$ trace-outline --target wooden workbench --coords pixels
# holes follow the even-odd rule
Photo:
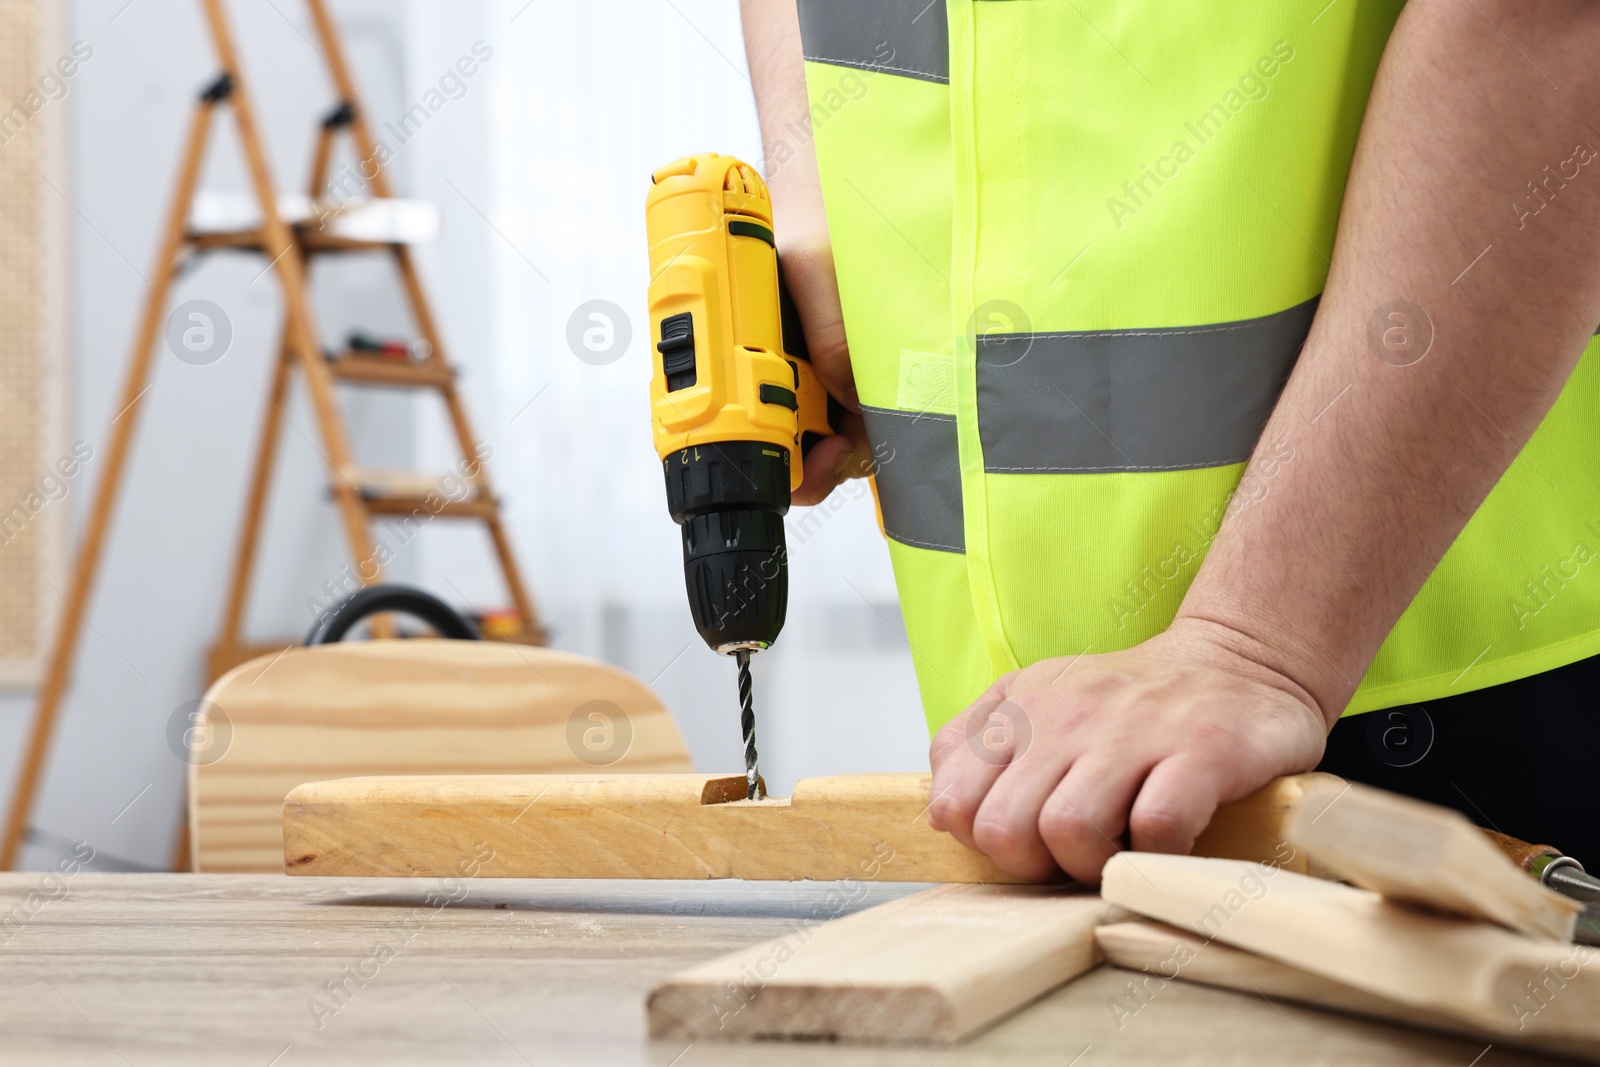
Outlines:
[[[1102,968],[955,1050],[786,1044],[650,1043],[645,1038],[644,997],[654,981],[693,962],[788,932],[814,914],[835,914],[835,885],[802,883],[463,880],[447,891],[433,880],[360,880],[214,875],[80,875],[66,881],[67,894],[0,931],[0,1064],[190,1064],[295,1067],[310,1064],[636,1064],[654,1067],[769,1067],[825,1061],[831,1066],[972,1064],[1192,1064],[1533,1065],[1539,1060],[1481,1046],[1176,982],[1158,989],[1137,1013],[1113,1013],[1131,973]],[[0,920],[34,893],[60,896],[39,874],[0,874]],[[859,885],[860,901],[844,911],[916,890],[918,886]],[[349,992],[341,1006],[323,987],[343,979]],[[345,978],[346,966],[370,972],[362,985]],[[318,1020],[312,998],[326,1005]]]

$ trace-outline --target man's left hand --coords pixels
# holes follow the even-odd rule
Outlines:
[[[979,700],[935,734],[930,750],[933,778],[930,820],[1013,875],[1037,882],[1057,878],[1061,871],[1086,884],[1098,883],[1102,867],[1128,838],[1136,851],[1187,853],[1219,805],[1245,796],[1276,776],[1313,769],[1321,757],[1326,737],[1325,719],[1311,695],[1297,682],[1253,659],[1239,635],[1210,623],[1184,619],[1160,635],[1125,651],[1044,660],[1001,677]]]

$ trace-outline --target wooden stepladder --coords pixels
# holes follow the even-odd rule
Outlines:
[[[337,137],[350,134],[369,193],[380,201],[393,195],[325,0],[306,0],[339,103],[320,124],[309,189],[315,209],[311,219],[285,220],[252,104],[241,70],[222,0],[200,0],[221,71],[196,101],[146,303],[141,317],[98,485],[73,568],[0,851],[0,869],[12,869],[26,834],[58,713],[69,683],[78,640],[99,566],[173,283],[186,256],[220,250],[257,252],[277,275],[284,295],[284,321],[218,641],[207,656],[207,680],[265,651],[278,651],[291,642],[251,646],[240,637],[292,369],[303,372],[329,470],[329,485],[360,581],[370,586],[385,576],[371,528],[375,518],[447,517],[480,521],[489,534],[516,617],[506,639],[542,645],[543,628],[520,573],[455,383],[454,373],[408,246],[401,239],[353,238],[326,224],[342,210],[323,199]],[[357,467],[335,390],[337,384],[435,390],[443,400],[463,458],[461,480],[468,489],[444,500],[425,476],[393,477]],[[311,308],[308,264],[317,255],[388,254],[395,265],[418,339],[419,358],[401,360],[359,351],[329,359],[322,349]],[[245,230],[196,232],[189,223],[216,112],[225,106],[233,112],[259,214],[259,224]],[[374,636],[393,636],[392,624],[381,618],[373,620]]]

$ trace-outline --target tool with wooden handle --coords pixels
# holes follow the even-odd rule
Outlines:
[[[1587,873],[1581,863],[1549,845],[1533,844],[1486,828],[1483,833],[1523,870],[1543,884],[1559,893],[1584,905],[1584,910],[1579,914],[1573,940],[1584,944],[1600,945],[1600,879]]]

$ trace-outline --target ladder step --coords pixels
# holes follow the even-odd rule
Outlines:
[[[342,381],[416,388],[447,388],[454,382],[454,369],[441,360],[413,361],[352,353],[348,353],[327,362],[334,377]]]
[[[382,244],[397,243],[424,243],[436,240],[440,227],[439,208],[428,202],[398,198],[378,198],[342,201],[317,200],[302,194],[283,194],[277,198],[277,214],[284,222],[306,233]],[[238,234],[259,230],[263,219],[256,195],[238,190],[201,190],[195,195],[189,219],[189,230],[195,234],[228,233]]]
[[[469,497],[463,500],[450,500],[439,494],[414,496],[402,495],[364,496],[366,507],[373,515],[414,516],[419,513],[442,517],[488,520],[498,518],[498,503],[491,497]]]
[[[426,515],[486,520],[498,517],[499,504],[493,497],[481,495],[462,480],[441,478],[408,472],[366,470],[358,472],[353,479],[369,512],[375,515],[410,516],[420,512]],[[471,495],[461,496],[463,488],[471,490]]]
[[[385,252],[401,246],[397,243],[357,239],[342,237],[310,227],[293,227],[295,236],[303,254],[326,253],[364,253]],[[260,229],[230,231],[189,231],[184,237],[190,247],[201,252],[232,250],[264,253],[265,237]]]

